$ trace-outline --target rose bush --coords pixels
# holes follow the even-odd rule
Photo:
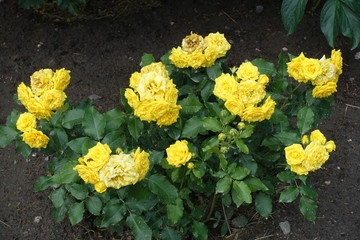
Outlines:
[[[39,70],[30,77],[30,88],[23,83],[18,86],[18,100],[29,112],[21,113],[15,110],[9,115],[6,125],[0,127],[0,147],[5,147],[15,140],[17,150],[25,158],[41,148],[41,152],[51,156],[48,166],[48,175],[39,177],[35,185],[35,192],[51,189],[49,197],[54,205],[52,215],[56,221],[62,221],[67,215],[72,225],[81,222],[85,216],[93,215],[95,227],[122,232],[125,226],[131,229],[136,239],[179,239],[192,236],[197,239],[207,239],[209,227],[219,229],[220,236],[225,236],[230,228],[229,224],[247,224],[246,216],[235,216],[224,212],[234,212],[238,207],[252,205],[261,216],[268,218],[272,212],[273,202],[291,202],[298,198],[300,211],[309,221],[316,221],[317,195],[307,175],[324,165],[336,147],[335,142],[327,140],[318,128],[320,119],[330,116],[334,102],[333,97],[342,67],[341,52],[333,50],[329,58],[308,58],[302,53],[298,56],[280,54],[277,65],[261,59],[239,64],[237,68],[226,66],[226,53],[231,47],[223,34],[212,33],[205,37],[193,33],[184,38],[181,46],[172,49],[157,62],[151,54],[145,54],[141,60],[141,69],[130,76],[129,88],[121,90],[123,110],[113,109],[104,113],[98,112],[89,101],[83,101],[74,106],[70,105],[64,91],[70,80],[70,72],[64,69],[53,71],[49,69]]]

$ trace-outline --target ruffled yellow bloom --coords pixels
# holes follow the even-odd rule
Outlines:
[[[197,50],[198,51],[202,52],[206,47],[207,45],[204,40],[203,37],[197,34],[192,33],[184,38],[182,41],[182,50],[188,53],[191,53]]]
[[[78,172],[79,176],[83,179],[85,183],[94,184],[96,184],[98,181],[99,183],[99,178],[98,171],[96,171],[91,168],[87,166],[82,164],[77,164],[73,169]]]
[[[312,131],[310,135],[310,141],[313,142],[317,142],[323,145],[326,143],[326,137],[320,132],[321,131],[317,129],[317,130]]]
[[[297,173],[299,175],[308,175],[308,171],[309,172],[302,164],[299,164],[295,165],[291,165],[290,168],[291,171]]]
[[[262,107],[258,107],[251,106],[247,107],[246,107],[243,112],[240,116],[242,120],[250,122],[259,122],[265,120],[265,113],[263,108]]]
[[[216,59],[225,56],[228,50],[230,50],[231,46],[225,37],[224,34],[220,34],[219,32],[215,33],[211,33],[207,36],[206,36],[204,40],[207,45],[207,47],[205,50],[205,54],[208,49],[210,49],[215,52],[216,52]]]
[[[238,95],[232,96],[228,97],[228,98],[224,105],[231,113],[231,114],[236,115],[242,115],[245,108],[244,103],[236,96]]]
[[[241,64],[236,73],[238,78],[239,78],[242,80],[257,80],[259,77],[259,72],[257,67],[255,66],[250,62],[246,62]]]
[[[45,119],[49,120],[51,116],[53,113],[54,112],[47,108],[46,107],[36,96],[36,98],[32,98],[27,101],[26,105],[24,105],[29,112],[35,115],[37,119]]]
[[[284,148],[286,160],[289,165],[296,165],[300,164],[304,161],[305,157],[305,152],[301,144],[294,144],[292,145]]]
[[[189,151],[188,146],[188,142],[185,140],[181,140],[183,141],[177,141],[173,144],[169,146],[166,150],[167,156],[167,160],[169,164],[176,167],[180,167],[180,165],[184,165],[191,159],[192,155]]]
[[[62,69],[56,70],[52,78],[53,84],[53,89],[57,90],[64,91],[69,84],[70,82],[70,71],[63,68]]]
[[[64,104],[65,101],[67,97],[65,93],[62,91],[53,89],[51,90],[45,91],[40,97],[40,101],[45,107],[46,105],[46,109],[52,110],[52,111],[60,109]]]
[[[303,145],[307,145],[309,143],[309,139],[307,135],[304,135],[302,138],[301,142]]]
[[[193,169],[195,167],[194,163],[191,163],[191,162],[187,164],[187,168],[189,169]]]
[[[265,100],[265,102],[261,107],[264,113],[264,119],[265,119],[269,120],[273,114],[275,110],[276,102],[273,100],[272,100],[270,96]]]
[[[23,137],[23,141],[27,144],[32,148],[46,148],[48,143],[49,139],[42,131],[39,131],[35,129],[30,129],[30,130],[26,132],[21,135]]]
[[[332,80],[334,81],[339,76],[336,74],[336,70],[337,71],[335,66],[331,61],[330,59],[321,59],[320,62],[320,64],[322,72],[320,75],[313,80],[312,79],[312,84],[315,85],[323,85],[327,83]]]
[[[303,78],[301,66],[303,62],[306,58],[302,52],[298,57],[293,58],[288,64],[287,62],[287,69],[289,76],[294,78],[295,79],[300,82],[307,82],[308,80]]]
[[[245,127],[245,123],[244,122],[240,122],[237,124],[237,128],[240,130],[243,130]]]
[[[315,80],[322,72],[321,66],[319,61],[320,60],[311,58],[307,58],[302,62],[300,72],[303,77],[306,81],[311,80]]]
[[[309,171],[314,171],[320,168],[324,162],[325,163],[328,160],[329,154],[326,149],[325,146],[316,141],[317,142],[311,142],[305,149],[305,159],[302,163],[303,166]]]
[[[83,157],[78,159],[79,162],[89,167],[93,170],[95,171],[99,171],[107,162],[109,160],[111,151],[110,147],[106,144],[101,144],[103,143],[98,142],[95,146],[89,149],[87,154]]]
[[[134,109],[136,109],[140,104],[139,96],[131,89],[129,88],[128,87],[125,91],[125,97],[127,100],[129,105]]]
[[[318,86],[315,87],[312,92],[312,96],[315,98],[323,98],[328,97],[334,93],[337,92],[337,84],[334,82],[328,82],[328,83],[324,85]]]
[[[343,62],[341,50],[337,50],[337,52],[334,48],[331,53],[331,59],[337,70],[337,74],[339,75],[342,74],[342,67],[343,63],[341,62]]]
[[[98,181],[95,185],[95,190],[100,193],[102,193],[106,191],[107,189],[105,182],[101,181]]]
[[[265,86],[266,85],[267,85],[269,81],[269,77],[263,74],[262,74],[258,77],[260,78],[256,81],[259,83]]]
[[[234,77],[229,74],[226,74],[222,73],[219,77],[215,79],[215,84],[213,92],[215,96],[216,96],[225,101],[232,96],[236,94],[238,90],[239,84],[235,79]]]
[[[50,69],[42,69],[40,70],[35,72],[31,75],[30,80],[30,85],[33,92],[38,96],[39,96],[46,91],[49,90],[53,89],[54,85],[52,78],[54,74],[54,72]]]
[[[135,167],[139,175],[139,177],[138,181],[139,181],[143,180],[147,173],[149,169],[150,162],[148,156],[149,158],[150,154],[144,151],[141,151],[139,146],[134,154]]]
[[[326,142],[325,147],[327,151],[327,152],[331,152],[336,150],[336,147],[335,142],[331,140],[331,141]]]
[[[36,128],[36,117],[32,114],[28,112],[24,113],[22,113],[19,117],[16,123],[16,125],[17,129],[23,132],[26,132],[34,128]]]
[[[242,80],[239,85],[238,89],[238,93],[237,93],[239,97],[245,105],[246,106],[251,106],[256,104],[262,101],[266,95],[265,86],[253,80]]]

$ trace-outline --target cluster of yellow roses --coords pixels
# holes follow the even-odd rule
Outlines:
[[[241,64],[236,72],[236,76],[222,73],[222,75],[215,79],[214,95],[225,101],[225,107],[234,115],[238,115],[244,121],[253,122],[262,121],[266,119],[270,119],[274,111],[276,103],[269,95],[264,102],[263,101],[267,95],[265,89],[269,79],[266,75],[258,73],[258,68],[250,62],[246,62]],[[257,106],[262,102],[263,102],[262,106]]]
[[[142,68],[140,72],[133,73],[130,79],[130,88],[127,88],[125,92],[125,96],[129,104],[134,110],[134,115],[138,116],[141,120],[150,122],[151,121],[155,121],[159,126],[170,125],[176,122],[179,115],[180,105],[176,105],[178,96],[178,91],[163,63],[157,62],[158,63],[153,63]]]
[[[63,69],[59,69],[54,72],[50,69],[42,69],[33,73],[30,78],[30,87],[26,86],[23,82],[17,87],[18,98],[20,101],[29,112],[22,113],[19,117],[16,124],[17,129],[23,132],[22,136],[24,142],[32,148],[46,148],[49,140],[49,138],[42,132],[36,129],[37,125],[37,119],[45,119],[49,120],[54,111],[62,107],[66,98],[64,91],[70,82],[70,71]]]
[[[189,152],[188,143],[185,139],[181,141],[177,141],[166,149],[167,157],[167,162],[171,165],[176,167],[180,167],[180,165],[184,165],[192,158],[192,154],[193,153]],[[194,167],[193,163],[189,163],[188,166],[190,169]]]
[[[197,34],[192,33],[184,38],[182,41],[182,47],[173,48],[169,57],[169,58],[174,65],[179,68],[184,68],[191,67],[195,69],[202,67],[209,67],[213,65],[218,58],[224,57],[231,46],[224,36],[224,34],[216,33],[211,33],[204,38]]]
[[[289,76],[295,79],[300,82],[304,82],[305,83],[309,81],[315,86],[312,92],[313,97],[318,98],[322,98],[327,97],[337,91],[337,84],[339,76],[342,72],[342,58],[340,50],[332,50],[330,58],[326,58],[324,55],[321,59],[307,58],[302,52],[299,56],[292,59],[291,62],[287,63]]]
[[[318,130],[316,130],[310,133],[310,143],[309,138],[306,134],[302,139],[302,144],[294,144],[285,148],[285,155],[287,163],[290,165],[292,171],[300,175],[307,175],[309,171],[314,171],[318,169],[327,161],[329,157],[329,152],[336,151],[336,146],[334,141],[327,141],[325,136]],[[305,148],[304,150],[303,145]]]
[[[138,147],[135,153],[127,154],[123,153],[121,150],[117,150],[117,154],[111,155],[111,150],[107,144],[103,144],[99,142],[97,145],[89,149],[86,155],[78,159],[79,164],[73,168],[86,183],[95,184],[95,190],[100,193],[105,192],[108,187],[118,189],[128,185],[132,185],[142,180],[143,180],[149,169],[149,153],[142,151]]]

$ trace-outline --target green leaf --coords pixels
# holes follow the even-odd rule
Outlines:
[[[251,192],[260,191],[266,191],[269,189],[266,186],[259,178],[255,177],[247,177],[244,181],[249,187],[251,191]]]
[[[62,128],[55,127],[50,133],[49,136],[50,140],[49,141],[49,147],[53,149],[58,152],[63,153],[66,148],[68,145],[68,137],[66,131]]]
[[[181,112],[182,112],[186,114],[193,114],[199,111],[200,111],[203,106],[201,102],[199,101],[198,97],[191,96],[179,101],[178,100],[178,104],[182,106]]]
[[[15,141],[16,136],[18,135],[18,131],[10,127],[6,126],[0,126],[0,148],[4,148],[8,146],[14,139]]]
[[[76,125],[79,124],[81,124],[83,120],[85,112],[83,109],[73,109],[66,112],[65,112],[64,116],[62,120],[62,125],[64,128],[71,129]]]
[[[315,189],[307,185],[303,184],[302,183],[299,187],[301,195],[304,196],[306,196],[315,201],[316,200],[318,199],[318,195]]]
[[[67,204],[63,204],[60,208],[53,208],[51,211],[51,215],[53,219],[57,222],[61,222],[65,217],[68,210],[67,206],[65,205]]]
[[[6,126],[14,129],[15,130],[17,129],[16,126],[17,121],[21,113],[19,112],[15,109],[13,109],[10,115],[7,117],[6,122]]]
[[[282,143],[276,138],[272,136],[265,138],[264,139],[261,144],[261,146],[265,146],[266,147],[272,151],[279,151],[281,149],[282,145]]]
[[[242,180],[249,175],[250,171],[249,169],[242,167],[236,167],[231,173],[231,177],[236,180]]]
[[[68,103],[65,103],[60,109],[56,110],[54,114],[51,116],[50,120],[50,124],[54,127],[62,127],[62,120],[64,116],[64,113],[66,113],[70,106]]]
[[[191,231],[196,240],[207,240],[208,238],[208,230],[205,224],[201,222],[195,221],[193,221],[192,227],[192,231]]]
[[[316,218],[317,211],[318,207],[315,201],[307,197],[303,196],[300,198],[299,207],[299,208],[301,212],[304,216],[306,220],[313,222],[315,222]]]
[[[263,217],[267,219],[270,215],[272,211],[272,201],[270,197],[266,194],[262,192],[261,192],[257,194],[255,198],[255,207],[257,212]]]
[[[81,147],[81,151],[82,155],[86,155],[87,154],[89,149],[93,147],[97,144],[97,141],[91,139],[87,137],[86,138],[83,143]]]
[[[226,176],[222,178],[217,182],[216,187],[216,193],[222,193],[224,195],[228,193],[230,191],[232,180],[230,176]]]
[[[175,224],[182,218],[184,209],[182,200],[179,198],[177,198],[175,202],[175,204],[167,204],[166,208],[167,212],[167,216],[171,221],[171,222]]]
[[[40,176],[35,183],[34,190],[32,191],[37,192],[39,192],[44,190],[51,186],[52,184],[50,180],[51,178],[48,176]]]
[[[278,56],[279,62],[278,60],[277,71],[281,76],[285,77],[288,76],[287,68],[287,64],[285,64],[289,61],[288,60],[286,56],[282,51]]]
[[[205,152],[211,151],[216,147],[218,146],[220,142],[219,141],[218,137],[215,136],[209,139],[208,137],[202,144],[202,151]]]
[[[187,138],[195,138],[199,133],[204,131],[205,129],[204,130],[202,119],[196,116],[191,118],[186,121],[183,128],[182,137]]]
[[[298,111],[297,118],[297,126],[299,129],[301,134],[303,135],[311,129],[314,121],[314,114],[310,107],[306,106],[305,106]]]
[[[21,154],[23,158],[27,159],[31,153],[32,152],[32,148],[30,148],[30,146],[26,144],[26,143],[19,139],[17,139],[16,142],[16,149],[15,147],[16,152]]]
[[[308,1],[306,0],[284,0],[282,1],[281,12],[282,20],[287,34],[292,34],[295,30],[297,26],[303,18],[306,6]]]
[[[73,151],[76,153],[82,153],[82,149],[83,143],[87,140],[91,140],[90,138],[86,137],[82,137],[74,139],[67,143],[68,147]]]
[[[276,74],[276,70],[274,64],[265,60],[261,58],[258,58],[251,61],[252,64],[258,67],[258,71],[262,74],[264,74],[270,77],[271,76],[275,74]]]
[[[288,203],[292,202],[296,199],[299,194],[299,188],[295,186],[289,186],[283,190],[280,195],[279,200],[281,202]]]
[[[217,77],[219,77],[222,73],[221,63],[217,63],[213,65],[214,66],[208,67],[206,69],[207,75],[208,75],[210,79],[214,81]]]
[[[242,138],[247,138],[251,136],[253,134],[255,126],[253,125],[246,125],[244,129],[242,130],[241,131],[239,137]]]
[[[213,95],[214,86],[215,84],[214,82],[209,80],[205,80],[206,82],[201,90],[200,94],[204,102],[206,102],[209,98],[209,97]]]
[[[249,154],[249,149],[247,145],[245,144],[243,140],[239,139],[238,138],[235,142],[237,147],[242,151],[240,152],[246,153],[244,154]]]
[[[169,227],[165,227],[162,231],[160,237],[162,238],[160,239],[167,240],[181,240],[182,238],[179,232]]]
[[[73,161],[69,161],[71,162],[67,162],[64,166],[60,171],[55,173],[51,178],[51,181],[58,184],[67,184],[76,182],[79,178],[78,172],[72,169],[77,165],[77,162]]]
[[[83,125],[85,133],[89,136],[95,140],[100,140],[103,136],[106,124],[106,120],[104,116],[97,111],[94,107],[90,107],[85,111]]]
[[[281,172],[277,174],[277,178],[281,181],[286,183],[290,183],[294,182],[297,177],[297,174],[293,173],[295,172],[288,171],[284,171],[282,172]]]
[[[296,143],[300,142],[300,138],[297,133],[293,132],[286,131],[273,135],[285,145],[288,146],[293,144]]]
[[[340,25],[340,1],[336,0],[327,0],[323,6],[320,17],[320,21],[321,29],[327,40],[329,45],[332,47],[336,46],[335,45],[335,40],[339,32],[340,28],[339,23]]]
[[[279,94],[283,93],[286,89],[288,85],[288,79],[286,77],[282,76],[279,76],[272,79],[271,78],[270,84],[270,88],[273,93],[279,93]]]
[[[88,188],[85,184],[79,184],[75,183],[68,186],[67,189],[71,194],[74,197],[78,200],[83,200],[87,197],[89,193]]]
[[[123,218],[126,211],[126,207],[125,205],[115,201],[116,202],[111,202],[106,205],[103,209],[103,213],[100,218],[100,222],[97,225],[97,227],[105,228],[108,227],[118,224]]]
[[[175,186],[170,183],[166,178],[165,176],[158,174],[156,174],[149,177],[149,182],[148,180],[149,187],[151,192],[158,196],[159,199],[165,203],[171,204],[175,202],[178,196],[177,190]]]
[[[212,117],[206,117],[202,119],[203,125],[206,130],[209,130],[215,132],[220,132],[222,130],[222,126],[219,120],[216,119]]]
[[[130,228],[135,237],[136,240],[151,240],[152,236],[152,231],[142,217],[132,214],[131,214],[127,217],[126,222],[126,223]]]
[[[240,228],[245,227],[248,223],[249,222],[248,218],[242,215],[240,216],[238,216],[232,219],[231,222],[233,224],[237,227]]]
[[[155,60],[155,59],[153,55],[148,53],[144,53],[141,59],[141,61],[140,66],[143,67],[148,65],[156,61]]]
[[[238,198],[242,200],[242,202],[245,202],[249,204],[252,203],[251,189],[249,187],[244,181],[234,181],[233,184],[233,188],[235,192],[238,196]]]
[[[133,116],[129,118],[128,123],[128,129],[131,136],[136,140],[138,140],[141,135],[144,128],[144,123],[137,117]]]
[[[53,204],[55,208],[59,208],[64,204],[65,200],[65,190],[63,188],[59,188],[50,193],[48,197],[49,197]]]
[[[343,0],[339,2],[341,2],[340,17],[340,28],[343,35],[351,38],[352,39],[352,43],[351,50],[354,50],[358,45],[360,41],[360,6],[359,2],[357,2],[350,0]]]
[[[99,215],[102,208],[102,202],[99,197],[94,196],[93,196],[86,198],[85,203],[85,204],[89,212],[94,215]]]
[[[125,137],[124,133],[121,131],[112,131],[105,136],[101,142],[104,144],[110,145],[109,146],[112,151],[114,151],[119,147],[122,148],[123,144],[124,146],[126,140]]]
[[[78,223],[82,221],[84,214],[84,203],[82,202],[74,202],[70,207],[68,213],[69,219],[72,225],[76,225]]]
[[[108,132],[116,130],[119,130],[120,126],[126,121],[126,114],[123,112],[117,109],[112,109],[104,114],[104,115],[106,119],[106,124],[105,131]]]

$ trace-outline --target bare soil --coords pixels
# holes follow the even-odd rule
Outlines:
[[[202,0],[163,1],[161,6],[129,15],[106,18],[89,18],[83,21],[57,22],[28,10],[19,9],[15,1],[5,0],[0,2],[0,125],[5,124],[6,118],[13,108],[24,110],[13,101],[13,96],[19,83],[23,81],[28,83],[30,74],[42,68],[65,68],[71,70],[72,81],[66,92],[71,103],[75,104],[93,94],[100,96],[94,103],[100,112],[115,108],[121,108],[118,89],[127,87],[131,73],[139,70],[139,63],[143,52],[151,53],[158,59],[173,47],[181,44],[181,39],[192,31],[204,35],[218,31],[225,34],[232,45],[229,55],[229,65],[237,66],[246,59],[251,60],[259,57],[275,62],[279,53],[283,51],[296,55],[303,51],[306,56],[319,58],[324,54],[329,55],[331,50],[320,30],[319,18],[319,10],[312,14],[308,12],[295,33],[289,36],[285,33],[281,22],[280,9],[281,1],[249,0],[242,1],[230,0],[226,1]],[[360,138],[360,60],[355,60],[354,55],[360,48],[350,51],[349,39],[339,38],[337,42],[337,48],[342,50],[344,59],[344,72],[340,78],[338,90],[335,96],[337,104],[331,117],[321,123],[319,127],[328,138],[336,142],[337,148],[323,168],[311,175],[311,179],[319,194],[319,209],[316,223],[307,222],[299,212],[297,202],[287,205],[276,203],[273,215],[267,221],[255,215],[246,227],[233,230],[232,239],[345,239],[354,240],[360,238],[360,154],[359,150]],[[47,198],[48,191],[33,194],[33,187],[37,178],[47,172],[47,163],[43,156],[35,154],[25,161],[20,155],[15,153],[15,146],[10,146],[5,149],[0,149],[0,239],[6,240],[21,239],[33,240],[94,239],[130,239],[127,233],[119,236],[91,226],[91,219],[86,219],[78,225],[72,227],[67,219],[57,224],[51,217],[52,202]],[[291,224],[291,233],[284,236],[278,224],[286,220]],[[263,11],[259,13],[255,11],[258,5],[263,5]],[[219,239],[214,232],[210,239]]]

